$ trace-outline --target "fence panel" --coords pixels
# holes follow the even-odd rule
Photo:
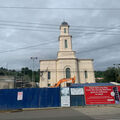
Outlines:
[[[73,94],[70,98],[71,101],[70,106],[84,106],[85,104],[85,99],[84,95],[77,95],[73,96]]]
[[[12,89],[2,89],[4,90],[0,90],[0,110],[4,110],[15,109],[21,109],[23,106],[23,101],[18,101],[17,98],[17,93],[22,90]]]
[[[82,87],[71,87],[70,90],[70,106],[84,106],[85,104],[85,99],[84,92],[84,88]]]
[[[24,89],[6,89],[0,90],[0,110],[10,110],[15,109],[30,108],[47,107],[60,107],[60,89],[58,88],[26,88]]]
[[[23,108],[38,108],[39,106],[39,88],[26,88],[28,89],[23,89]]]
[[[44,89],[40,89],[39,100],[39,107],[59,107],[60,105],[60,88],[42,88]]]

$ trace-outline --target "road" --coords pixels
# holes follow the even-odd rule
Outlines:
[[[120,120],[120,108],[112,107],[94,107],[86,108],[82,108],[78,107],[80,108],[63,108],[61,109],[41,110],[28,111],[14,112],[0,113],[0,120]]]

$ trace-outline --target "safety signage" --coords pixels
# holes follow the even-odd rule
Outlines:
[[[70,107],[70,96],[61,96],[61,107]]]
[[[61,107],[70,107],[70,92],[69,88],[61,88]]]
[[[114,99],[115,94],[112,86],[89,86],[91,87],[87,87],[83,88],[85,89],[85,95],[86,105],[102,104],[115,104],[115,97]]]
[[[18,92],[17,95],[17,100],[20,101],[18,100],[23,100],[23,92]]]

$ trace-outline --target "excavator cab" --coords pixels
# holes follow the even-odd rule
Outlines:
[[[66,86],[69,87],[70,87],[72,83],[66,83]]]

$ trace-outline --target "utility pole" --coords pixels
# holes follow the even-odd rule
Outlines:
[[[30,59],[31,59],[33,63],[32,68],[32,88],[33,86],[34,81],[35,83],[34,74],[34,61],[38,59],[37,57],[30,57]]]

